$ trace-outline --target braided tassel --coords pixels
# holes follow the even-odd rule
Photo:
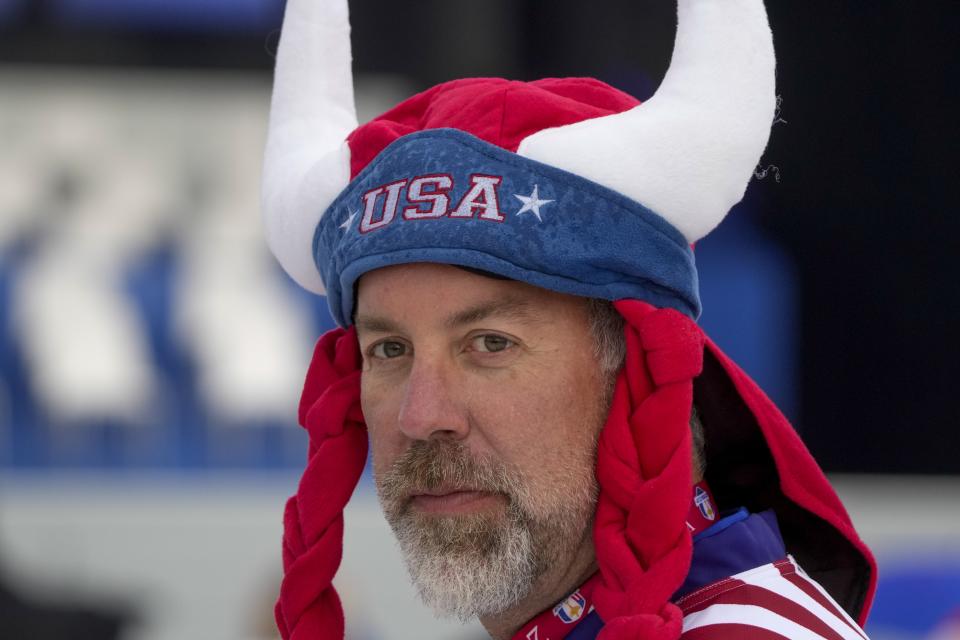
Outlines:
[[[342,557],[343,533],[343,511],[363,471],[367,452],[367,436],[359,401],[361,360],[353,328],[332,330],[319,339],[307,376],[300,404],[299,419],[311,437],[308,460],[296,494],[288,500],[284,516],[283,561],[285,573],[275,611],[276,622],[284,640],[341,640],[344,636],[344,618],[341,603],[332,582]]]
[[[673,309],[657,309],[646,303],[632,300],[616,302],[616,307],[626,321],[627,359],[617,383],[610,414],[599,441],[597,468],[600,491],[594,533],[595,544],[602,581],[596,592],[597,609],[606,624],[598,638],[605,640],[671,640],[681,637],[682,613],[669,599],[682,583],[691,565],[692,539],[684,523],[689,504],[691,481],[691,439],[689,423],[692,400],[692,381],[702,370],[703,334],[691,320]]]

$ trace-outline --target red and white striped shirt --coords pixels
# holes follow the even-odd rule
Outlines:
[[[790,555],[781,560],[760,566],[708,585],[683,597],[676,603],[684,614],[682,640],[867,640],[866,634],[826,592],[799,567]]]

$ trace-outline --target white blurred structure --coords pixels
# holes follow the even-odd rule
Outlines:
[[[177,316],[178,334],[197,360],[199,389],[217,422],[229,425],[284,416],[287,424],[296,427],[296,409],[312,347],[312,328],[303,311],[285,291],[276,286],[276,275],[265,258],[260,264],[251,264],[248,252],[245,257],[192,255],[184,265],[185,276],[179,291]]]
[[[122,284],[128,270],[162,242],[175,242],[178,260],[171,316],[174,334],[196,365],[200,395],[214,421],[225,424],[276,422],[294,425],[297,399],[315,335],[308,309],[299,303],[264,248],[259,213],[259,179],[269,100],[267,79],[259,76],[156,72],[71,72],[30,68],[0,70],[0,85],[16,89],[0,95],[0,252],[33,231],[34,247],[15,273],[12,303],[15,337],[24,352],[31,384],[44,413],[60,424],[111,420],[126,425],[140,424],[158,400],[158,381],[143,322]]]
[[[206,169],[211,188],[198,204],[193,223],[180,227],[179,245],[182,271],[177,287],[174,318],[179,338],[195,356],[199,371],[200,391],[217,422],[230,425],[285,416],[283,422],[296,427],[296,407],[315,336],[305,311],[280,284],[280,272],[265,249],[259,216],[259,177],[267,114],[265,96],[258,92],[257,99],[238,104],[210,104],[203,138],[210,143],[216,142],[217,150]]]
[[[5,214],[0,235],[9,246],[24,229],[41,227],[40,242],[17,278],[13,296],[13,325],[27,360],[32,386],[46,413],[57,423],[112,420],[131,425],[142,424],[154,398],[156,380],[141,320],[121,291],[123,270],[157,240],[182,195],[176,184],[168,147],[137,144],[138,112],[96,83],[70,77],[12,74],[1,81],[20,90],[4,94],[3,119],[18,123],[14,132],[5,127],[16,145],[3,147],[1,164],[18,169],[9,180],[19,183],[12,200],[0,200],[0,206],[9,207],[10,219]],[[70,190],[68,194],[49,193],[58,186]],[[28,218],[42,215],[38,224]],[[20,168],[19,158],[30,160]]]
[[[142,424],[150,406],[155,382],[144,333],[132,307],[119,294],[115,270],[96,268],[77,259],[70,252],[56,252],[37,261],[20,278],[16,292],[15,321],[23,348],[29,357],[31,379],[36,395],[46,411],[58,424],[110,419],[133,425]]]

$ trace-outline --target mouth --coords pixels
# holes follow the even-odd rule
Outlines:
[[[415,492],[410,497],[410,506],[417,512],[434,515],[455,515],[472,513],[493,508],[506,503],[503,494],[487,491],[465,488],[461,489],[453,488]]]

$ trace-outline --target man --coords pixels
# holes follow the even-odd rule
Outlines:
[[[347,13],[344,1],[290,0],[281,39],[264,174],[264,202],[268,241],[283,266],[302,286],[327,295],[332,314],[342,328],[320,339],[304,388],[299,415],[311,438],[309,463],[285,514],[284,581],[276,611],[284,638],[343,638],[343,615],[331,582],[340,560],[344,508],[364,466],[369,432],[377,489],[421,597],[440,614],[478,617],[494,638],[860,638],[876,579],[873,562],[832,490],[784,418],[752,382],[709,341],[695,324],[699,302],[691,245],[714,227],[740,197],[767,141],[774,105],[772,40],[761,0],[680,0],[677,43],[670,72],[647,105],[593,79],[554,79],[525,83],[483,78],[449,82],[413,97],[359,128],[353,110]]]

